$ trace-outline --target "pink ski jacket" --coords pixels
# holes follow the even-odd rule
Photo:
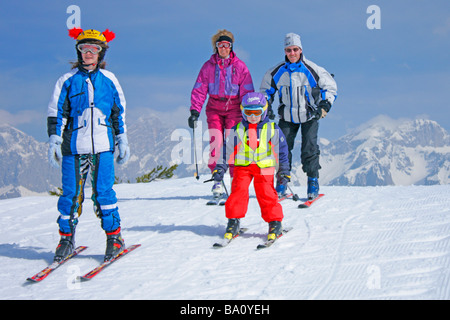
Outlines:
[[[208,93],[210,97],[206,107],[207,112],[222,112],[231,110],[240,112],[240,104],[243,96],[249,92],[253,92],[254,90],[252,79],[249,71],[245,63],[238,58],[233,51],[228,59],[221,59],[217,53],[212,55],[210,59],[202,66],[191,94],[191,105],[190,110],[195,110],[200,113]]]

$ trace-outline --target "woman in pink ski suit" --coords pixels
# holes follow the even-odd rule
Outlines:
[[[249,71],[245,63],[238,58],[232,48],[234,40],[232,33],[226,30],[220,30],[212,38],[212,42],[215,52],[207,62],[205,62],[200,71],[191,94],[191,102],[189,124],[191,128],[195,127],[204,103],[208,94],[210,95],[206,106],[206,112],[208,127],[210,138],[210,157],[208,165],[212,173],[216,165],[217,160],[220,155],[223,144],[224,134],[227,135],[231,128],[242,120],[242,113],[240,108],[240,104],[243,96],[249,92],[253,92],[254,90],[252,79]],[[230,175],[233,176],[233,168],[230,167]]]

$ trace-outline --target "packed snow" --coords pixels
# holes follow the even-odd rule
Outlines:
[[[288,200],[282,201],[285,217],[283,224],[294,228],[268,249],[256,250],[256,246],[265,240],[268,226],[261,218],[258,204],[252,187],[248,212],[241,225],[250,229],[224,249],[213,249],[211,245],[222,238],[226,224],[225,207],[204,205],[209,198],[211,185],[202,181],[210,177],[203,177],[198,181],[191,177],[158,181],[146,184],[121,184],[114,186],[118,196],[124,238],[128,245],[140,243],[141,247],[116,262],[89,282],[76,282],[76,277],[88,271],[101,262],[105,247],[105,236],[94,213],[88,191],[76,235],[77,245],[87,245],[88,249],[62,266],[40,283],[28,283],[25,278],[32,276],[52,261],[53,253],[59,239],[56,222],[57,214],[57,198],[51,195],[0,200],[0,297],[5,300],[28,299],[102,299],[233,300],[252,299],[256,300],[331,299],[450,299],[450,185],[373,187],[345,187],[323,186],[320,191],[327,194],[308,209],[297,209],[299,202]],[[305,187],[295,186],[294,190],[302,199],[305,195]]]

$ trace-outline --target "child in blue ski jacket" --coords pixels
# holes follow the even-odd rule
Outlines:
[[[96,215],[101,219],[101,225],[107,236],[105,260],[110,260],[124,249],[124,242],[122,236],[116,195],[113,189],[114,179],[114,153],[116,141],[118,143],[119,155],[116,161],[120,164],[125,163],[130,155],[127,138],[125,120],[126,103],[122,89],[114,74],[104,69],[104,55],[108,48],[108,43],[116,36],[108,30],[101,32],[92,29],[84,31],[78,28],[69,30],[69,35],[77,40],[76,45],[78,60],[71,71],[59,78],[48,106],[48,114],[47,124],[49,139],[49,162],[54,167],[62,167],[62,194],[58,201],[59,218],[57,220],[61,237],[54,256],[54,261],[61,261],[73,252],[75,245],[75,231],[82,208],[84,197],[84,186],[89,171],[91,171],[92,191],[92,198]]]

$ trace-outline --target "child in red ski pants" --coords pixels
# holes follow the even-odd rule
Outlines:
[[[262,169],[255,163],[253,163],[248,166],[235,166],[234,177],[232,181],[231,193],[225,204],[226,217],[229,219],[237,219],[244,218],[246,214],[249,200],[249,187],[253,179],[254,187],[258,203],[260,207],[263,220],[268,223],[272,221],[282,221],[283,217],[283,212],[282,207],[278,201],[278,195],[274,188],[274,167]]]
[[[217,164],[213,173],[213,179],[221,182],[229,164],[234,166],[234,176],[232,180],[231,193],[225,204],[226,215],[228,222],[225,238],[230,239],[236,236],[240,229],[240,219],[246,216],[249,199],[249,186],[253,179],[257,199],[260,206],[263,220],[269,223],[269,240],[281,235],[282,230],[281,223],[283,219],[283,210],[278,201],[278,196],[274,186],[274,179],[275,169],[278,168],[277,179],[285,179],[286,184],[290,178],[288,154],[288,147],[284,136],[280,128],[267,117],[268,104],[263,93],[253,92],[245,95],[241,104],[243,120],[232,129],[224,146],[222,162]]]

